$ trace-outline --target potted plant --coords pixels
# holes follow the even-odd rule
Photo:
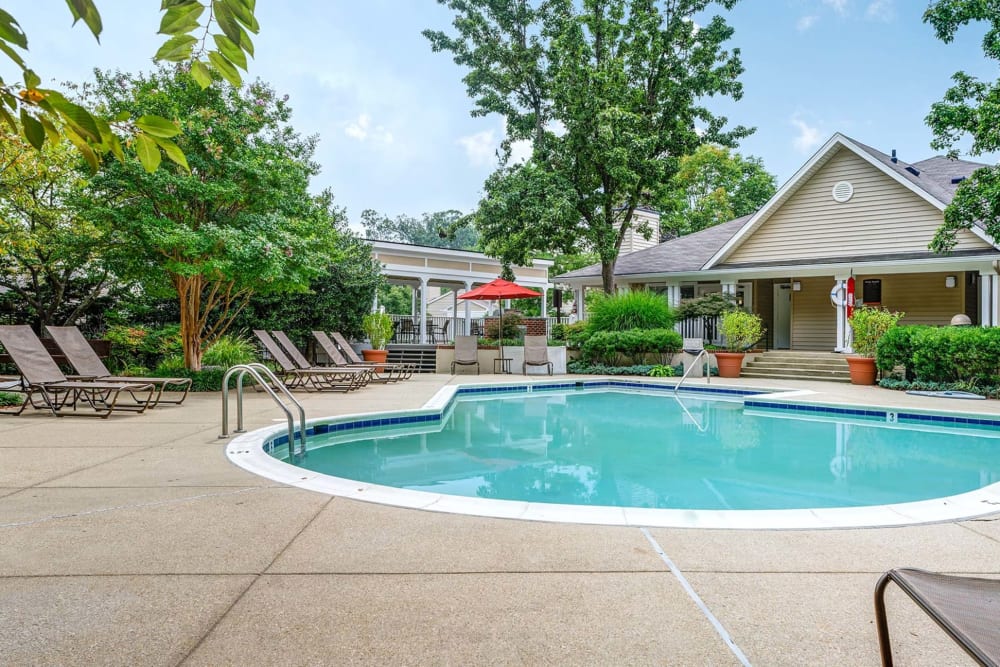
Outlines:
[[[853,341],[852,346],[854,354],[846,356],[852,384],[867,385],[875,385],[876,371],[875,360],[878,342],[888,330],[895,326],[904,313],[890,311],[884,308],[863,307],[854,310],[848,321],[853,333]]]
[[[764,330],[760,316],[740,310],[729,310],[722,315],[720,326],[720,331],[725,339],[727,351],[715,351],[720,377],[735,378],[740,376],[745,350],[755,343],[763,336]]]
[[[378,363],[385,363],[388,355],[386,348],[393,335],[394,329],[394,324],[390,316],[383,312],[373,312],[363,316],[362,327],[373,349],[362,351],[365,360]]]

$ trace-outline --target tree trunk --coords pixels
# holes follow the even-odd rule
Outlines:
[[[201,276],[184,277],[175,275],[174,282],[178,294],[180,310],[180,331],[185,367],[190,370],[197,371],[201,370],[202,361],[200,311],[202,287],[201,282]]]
[[[614,274],[615,260],[607,261],[602,260],[602,281],[604,292],[609,295],[614,294],[615,289]]]

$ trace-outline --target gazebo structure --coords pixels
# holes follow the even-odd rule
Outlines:
[[[420,319],[419,343],[428,343],[427,318],[427,287],[444,287],[452,290],[452,332],[470,332],[471,312],[468,302],[464,304],[464,317],[460,318],[458,296],[478,285],[489,283],[500,275],[502,268],[500,261],[478,252],[375,240],[369,240],[374,258],[382,266],[382,273],[390,283],[410,286],[419,296],[419,311],[413,314]],[[515,280],[519,285],[540,290],[544,305],[547,301],[548,290],[553,287],[548,278],[548,270],[553,264],[552,260],[535,259],[530,266],[514,267]]]

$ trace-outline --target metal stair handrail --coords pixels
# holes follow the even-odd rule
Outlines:
[[[298,410],[300,423],[299,436],[301,450],[298,455],[306,457],[306,426],[305,413],[301,404],[284,384],[263,364],[255,362],[231,367],[224,376],[222,387],[222,431],[219,438],[229,438],[228,420],[229,394],[229,379],[237,372],[237,426],[234,433],[245,433],[243,426],[243,378],[248,374],[265,390],[286,414],[288,430],[288,444],[290,460],[296,457],[294,418],[289,404],[284,402],[264,377],[272,383]]]
[[[709,355],[709,351],[705,349],[701,349],[698,353],[693,361],[683,375],[680,381],[674,386],[674,394],[676,395],[681,386],[691,372],[696,366],[699,359],[704,355],[706,358],[706,367],[707,367],[705,375],[707,384],[710,384],[711,374],[711,369]]]

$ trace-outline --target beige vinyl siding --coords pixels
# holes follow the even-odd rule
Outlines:
[[[960,273],[925,273],[919,274],[866,275],[856,277],[857,295],[861,298],[863,279],[882,279],[882,306],[891,310],[904,312],[905,316],[900,323],[905,324],[947,325],[955,314],[964,313],[964,275]],[[956,288],[945,288],[945,277],[953,274],[956,279]]]
[[[943,222],[942,212],[846,148],[842,148],[810,178],[727,258],[727,263],[766,262],[799,259],[816,259],[907,252],[925,252],[936,230]],[[960,230],[956,250],[990,248],[988,244],[967,230]],[[834,201],[831,194],[833,186],[840,181],[849,181],[854,187],[853,197],[846,204]]]
[[[801,283],[801,290],[792,292],[791,321],[791,334],[790,347],[794,350],[810,350],[833,351],[836,345],[836,310],[830,302],[830,292],[835,280],[831,277],[791,278]]]
[[[381,263],[389,265],[409,266],[420,267],[425,266],[425,261],[423,258],[400,255],[386,254],[380,254],[375,257]]]

